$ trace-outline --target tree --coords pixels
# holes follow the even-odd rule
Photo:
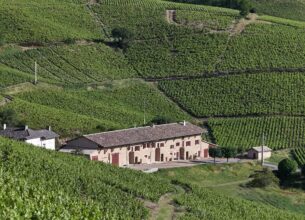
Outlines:
[[[220,157],[222,156],[222,152],[220,148],[215,147],[211,147],[210,149],[209,147],[209,155],[214,158],[214,165],[216,162],[216,157]]]
[[[149,124],[157,124],[157,125],[161,124],[165,124],[173,122],[174,121],[170,118],[166,116],[156,115],[158,116],[156,116],[151,120]]]
[[[124,50],[126,50],[129,46],[130,42],[134,39],[134,37],[133,33],[128,30],[129,29],[123,28],[114,28],[111,34],[113,38],[114,38],[118,45],[118,46]]]
[[[293,160],[288,158],[281,160],[278,166],[278,170],[280,177],[285,177],[289,176],[296,171],[297,167],[297,163]]]
[[[229,158],[233,158],[236,157],[237,153],[237,150],[235,148],[227,147],[223,147],[222,149],[221,147],[222,154],[226,159],[227,157],[227,163],[229,160]]]
[[[6,109],[1,112],[0,113],[0,120],[1,124],[7,124],[9,126],[15,126],[20,124],[20,122],[15,111],[11,109]]]
[[[251,4],[249,0],[241,0],[240,2],[239,0],[238,8],[240,11],[240,15],[244,17],[248,15],[250,11],[251,7]]]

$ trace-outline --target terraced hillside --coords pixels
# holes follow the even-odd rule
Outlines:
[[[210,140],[222,145],[247,148],[254,145],[259,145],[262,133],[268,133],[267,142],[271,147],[280,148],[303,146],[301,134],[304,114],[304,95],[305,47],[304,23],[295,8],[290,8],[289,15],[295,14],[298,18],[284,15],[280,18],[271,16],[279,14],[268,12],[271,1],[256,1],[258,14],[250,14],[244,18],[240,17],[239,11],[225,8],[158,0],[117,0],[95,1],[77,0],[51,1],[33,0],[27,1],[15,0],[9,5],[2,1],[0,48],[0,75],[4,79],[0,81],[1,93],[12,95],[15,99],[1,109],[14,109],[22,120],[34,127],[44,127],[51,124],[62,136],[71,136],[94,131],[130,127],[147,122],[158,116],[168,117],[175,121],[184,119],[204,122],[208,127]],[[126,28],[133,36],[125,50],[119,48],[111,35],[114,28]],[[18,83],[33,82],[34,62],[38,62],[38,88],[24,84],[14,87]],[[280,10],[284,6],[280,3],[273,8]]]

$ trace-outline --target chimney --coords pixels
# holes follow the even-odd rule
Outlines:
[[[186,126],[186,121],[184,119],[183,124],[183,126]]]
[[[52,131],[52,130],[51,126],[49,126],[46,128],[50,131]]]
[[[155,128],[155,124],[152,124],[152,128]]]
[[[28,130],[28,125],[25,125],[25,128],[23,129]]]
[[[3,130],[6,130],[7,126],[8,125],[4,123],[3,126]]]

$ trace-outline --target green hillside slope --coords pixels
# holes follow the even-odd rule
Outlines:
[[[43,127],[50,125],[63,136],[74,136],[81,133],[94,132],[99,130],[131,127],[144,124],[144,104],[147,122],[159,115],[168,117],[174,120],[193,119],[177,106],[181,107],[196,118],[207,117],[203,120],[212,125],[213,117],[220,116],[224,119],[234,116],[233,120],[247,120],[254,116],[295,116],[304,117],[303,83],[303,75],[305,71],[305,39],[304,31],[305,23],[301,18],[296,6],[288,9],[286,14],[281,13],[286,19],[268,16],[260,14],[276,15],[267,4],[273,1],[254,1],[253,3],[262,6],[257,8],[258,14],[250,14],[245,18],[240,17],[239,11],[225,8],[158,0],[115,0],[97,1],[75,0],[53,1],[32,0],[28,1],[14,0],[10,5],[1,0],[0,43],[0,73],[4,80],[0,81],[0,87],[33,81],[34,63],[38,62],[38,81],[66,88],[62,90],[53,89],[49,86],[41,90],[45,83],[37,89],[18,88],[13,92],[14,100],[0,109],[13,108],[30,126]],[[125,28],[134,36],[124,50],[118,48],[114,38],[110,36],[113,28]],[[214,140],[220,144],[229,143],[236,146],[241,144],[232,140],[222,141],[222,135],[214,134]],[[141,78],[154,83],[138,83],[117,88],[117,84],[123,84]],[[282,11],[283,7],[285,0],[280,0],[271,8],[275,11]],[[254,145],[250,137],[243,135],[240,140],[246,146]],[[290,125],[293,131],[298,129],[298,123]],[[276,137],[277,133],[270,128],[270,135]],[[160,92],[155,86],[155,81],[160,81],[159,86]],[[263,128],[256,128],[258,133],[263,133]],[[285,143],[289,140],[281,139],[280,143]],[[88,87],[95,91],[86,91]],[[262,123],[265,118],[258,118]],[[4,87],[2,93],[8,92]],[[302,4],[301,0],[294,4]],[[69,121],[69,115],[74,119]]]
[[[156,88],[148,84],[138,81],[125,81],[127,82],[116,85],[111,84],[102,86],[98,89],[91,91],[84,89],[36,89],[33,91],[25,92],[18,94],[15,100],[3,108],[11,108],[18,112],[20,118],[26,121],[30,125],[34,127],[45,127],[52,124],[53,129],[65,136],[72,136],[81,133],[87,133],[104,129],[116,129],[143,125],[145,116],[146,124],[158,115],[169,118],[175,121],[187,120],[191,117],[179,109],[176,105],[160,94]]]
[[[212,189],[200,187],[193,185],[184,185],[190,190],[182,191],[180,186],[171,185],[170,179],[155,175],[151,175],[125,168],[119,168],[94,161],[90,161],[83,157],[56,152],[34,147],[26,144],[0,138],[0,189],[0,198],[1,216],[9,219],[20,218],[35,218],[74,219],[148,219],[151,214],[144,204],[154,204],[162,195],[166,194],[174,197],[175,204],[177,208],[187,207],[178,213],[181,219],[218,219],[225,216],[225,219],[252,219],[253,216],[257,216],[261,219],[303,219],[302,215],[285,210],[281,210],[273,206],[225,195]],[[223,209],[220,215],[219,206]]]

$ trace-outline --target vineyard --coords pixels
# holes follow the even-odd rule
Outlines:
[[[305,148],[297,148],[292,150],[292,154],[294,158],[297,162],[300,167],[304,165],[305,163]]]
[[[0,84],[0,88],[2,88],[16,84],[22,83],[25,82],[30,82],[34,80],[34,76],[11,68],[1,65],[0,66],[0,77],[1,79]]]
[[[21,42],[22,43],[41,43],[53,41],[62,41],[70,38],[75,39],[99,39],[103,38],[98,26],[91,17],[84,5],[68,3],[68,1],[52,0],[47,2],[39,0],[24,1],[22,0],[16,0],[7,5],[7,0],[0,0],[0,32],[3,36],[6,42],[11,43]]]
[[[262,13],[264,14],[291,19],[303,21],[305,21],[305,17],[304,13],[305,9],[305,2],[300,0],[301,1],[280,0],[270,0],[266,1],[254,0],[253,2],[254,6],[260,14]]]
[[[46,79],[52,82],[68,84],[82,82],[87,83],[108,80],[137,77],[137,75],[121,53],[113,50],[113,49],[102,44],[97,44],[93,45],[78,45],[58,46],[29,50],[24,52],[14,49],[8,49],[2,56],[0,53],[0,62],[6,65],[24,72],[30,73],[34,73],[34,62],[38,62],[38,73],[40,78]]]
[[[261,73],[259,74],[236,75],[221,77],[215,77],[203,79],[189,80],[165,81],[159,83],[159,88],[186,110],[194,115],[198,117],[221,116],[259,115],[304,115],[305,103],[304,91],[305,79],[305,75],[301,73],[283,73],[279,74],[273,73]]]
[[[147,217],[148,212],[137,198],[143,198],[155,201],[162,195],[167,192],[173,190],[167,181],[156,177],[147,175],[127,169],[121,169],[107,165],[90,161],[81,157],[43,150],[24,144],[1,139],[0,143],[1,167],[0,175],[2,184],[7,180],[9,184],[18,183],[15,187],[9,188],[9,192],[13,193],[25,189],[25,190],[20,196],[20,207],[13,212],[10,201],[14,201],[15,197],[6,200],[1,196],[1,206],[5,206],[4,213],[12,218],[15,215],[23,217],[29,216],[29,218],[33,217],[37,213],[39,194],[48,203],[45,204],[46,209],[42,211],[41,216],[50,216],[55,207],[49,207],[54,201],[58,201],[62,208],[55,211],[56,215],[69,215],[77,217],[83,214],[82,219],[87,215],[90,220],[92,215],[96,219],[142,219]],[[34,204],[24,209],[25,201],[28,201]],[[1,194],[3,194],[3,188],[10,185],[1,185]],[[48,193],[44,196],[43,189],[47,189]],[[63,193],[63,197],[58,197],[58,192]],[[77,205],[80,205],[79,210],[75,210]],[[102,213],[102,216],[95,216]],[[27,185],[23,185],[24,181]],[[28,209],[28,213],[24,211]],[[37,190],[38,194],[34,193]]]
[[[103,88],[90,91],[83,89],[46,89],[39,89],[18,94],[16,99],[5,108],[11,108],[18,112],[21,118],[27,121],[29,125],[36,127],[45,127],[51,124],[55,131],[59,132],[64,136],[72,136],[79,133],[96,131],[98,126],[107,129],[116,129],[143,125],[144,115],[145,110],[146,123],[158,115],[164,116],[175,121],[180,121],[191,117],[184,113],[176,106],[159,93],[157,89],[145,83],[134,81],[124,83],[115,86],[112,84],[105,84]]]
[[[233,70],[252,70],[250,69],[268,70],[273,68],[279,70],[285,70],[285,68],[304,68],[305,66],[304,60],[305,56],[305,33],[304,28],[297,28],[284,25],[264,24],[252,24],[247,27],[243,34],[235,37],[230,40],[228,47],[223,56],[223,61],[219,63],[217,68],[224,71]]]
[[[305,117],[295,117],[283,116],[281,117],[256,117],[234,118],[219,118],[221,119],[214,118],[210,119],[208,123],[212,131],[212,133],[217,143],[222,146],[242,147],[240,148],[248,149],[254,146],[260,146],[262,142],[262,135],[265,134],[265,144],[275,150],[284,148],[303,147],[305,146]]]

